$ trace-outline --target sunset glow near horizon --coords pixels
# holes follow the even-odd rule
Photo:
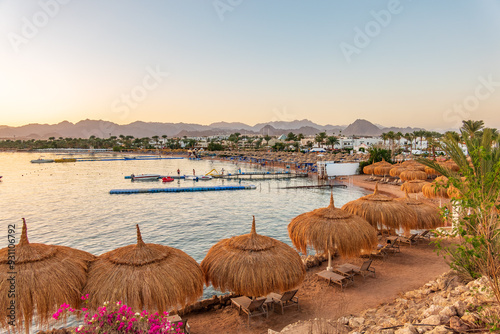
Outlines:
[[[500,128],[500,0],[468,1],[445,0],[438,2],[429,0],[301,1],[226,0],[196,1],[84,1],[54,0],[22,1],[0,1],[0,95],[1,125],[17,126],[30,123],[57,123],[64,120],[101,119],[124,125],[135,121],[209,124],[221,121],[254,124],[263,122],[307,119],[320,124],[346,125],[359,118],[387,126],[420,127],[431,129],[457,128],[463,119],[483,119],[487,126]]]

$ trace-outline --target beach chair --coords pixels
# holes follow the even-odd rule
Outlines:
[[[245,296],[241,296],[243,297],[232,298],[230,303],[238,309],[238,314],[241,314],[242,311],[248,315],[248,325],[251,317],[263,315],[267,318],[268,314],[267,309],[264,304],[267,298],[261,298],[253,300]]]
[[[393,237],[395,238],[388,239],[387,242],[388,247],[386,249],[387,252],[392,253],[397,253],[401,252],[399,244],[400,243],[399,241],[400,237]]]
[[[431,235],[430,230],[424,230],[415,237],[416,240],[419,241],[423,241],[427,240],[430,241],[430,239]]]
[[[369,255],[370,259],[377,258],[384,258],[387,256],[388,252],[388,250],[387,249],[391,246],[388,244],[386,244],[382,246],[382,247],[372,251]]]
[[[279,304],[281,307],[281,313],[284,314],[284,308],[296,305],[298,310],[300,310],[299,301],[297,296],[295,296],[298,291],[299,290],[293,290],[282,293],[284,294],[270,293],[267,297],[267,298],[271,298],[275,304]]]
[[[342,291],[347,285],[353,283],[353,275],[348,276],[344,276],[336,273],[325,270],[322,271],[316,274],[317,275],[322,278],[328,280],[330,284],[331,283],[338,284],[341,288]]]
[[[367,275],[373,275],[374,278],[376,274],[374,268],[371,268],[372,260],[370,259],[371,260],[364,261],[362,265],[360,266],[353,265],[349,263],[343,264],[337,267],[337,270],[342,272],[346,272],[351,271],[363,277],[364,280]]]
[[[411,234],[411,236],[410,237],[400,236],[399,239],[402,244],[406,244],[410,245],[410,246],[418,243],[418,238],[417,240],[418,233],[414,233],[416,234]]]

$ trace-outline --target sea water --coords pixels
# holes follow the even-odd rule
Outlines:
[[[222,239],[250,232],[252,219],[255,215],[257,233],[275,238],[291,246],[286,227],[293,218],[300,214],[328,205],[330,200],[330,188],[283,189],[287,187],[315,185],[318,181],[314,178],[297,178],[285,180],[261,180],[257,179],[233,180],[214,179],[207,181],[177,180],[164,184],[160,181],[152,182],[133,182],[123,177],[133,174],[145,174],[176,175],[179,168],[181,175],[204,174],[214,169],[220,172],[223,167],[225,174],[241,171],[263,171],[262,167],[233,161],[190,160],[186,159],[158,160],[95,161],[81,162],[34,164],[29,160],[38,159],[40,155],[32,153],[0,153],[0,207],[1,235],[7,236],[7,224],[16,224],[17,242],[20,236],[23,217],[27,221],[29,242],[68,246],[99,255],[117,248],[136,243],[136,224],[139,224],[144,242],[166,245],[180,249],[201,263],[210,247]],[[108,192],[113,189],[172,187],[221,186],[222,185],[255,185],[256,189],[250,190],[112,195]],[[333,188],[336,208],[367,193],[365,190],[351,186],[347,188]],[[205,291],[203,299],[217,293],[209,286]],[[45,154],[46,159],[70,157],[66,155]],[[0,248],[7,247],[7,238],[0,238]]]

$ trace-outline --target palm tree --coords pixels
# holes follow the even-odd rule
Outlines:
[[[384,147],[386,144],[386,142],[388,139],[387,133],[382,133],[381,135],[381,139],[383,140]]]
[[[331,145],[331,149],[333,150],[334,146],[335,145],[339,143],[339,141],[337,137],[335,136],[328,136],[326,139],[326,141],[327,145]]]
[[[477,135],[482,127],[482,121],[474,123],[466,122],[460,130],[464,135],[463,141],[466,145],[469,157],[462,151],[459,143],[453,135],[449,134],[442,139],[440,147],[459,166],[459,173],[454,172],[438,163],[428,159],[419,159],[420,162],[434,169],[446,177],[449,181],[458,191],[459,196],[455,196],[451,201],[455,204],[459,214],[455,223],[458,227],[454,230],[461,243],[456,247],[444,249],[451,257],[453,267],[461,272],[469,275],[474,278],[482,275],[490,278],[490,286],[498,302],[500,302],[500,225],[498,214],[498,200],[500,192],[500,149],[493,140],[494,130],[487,128],[483,129],[481,136]]]
[[[484,123],[482,120],[478,121],[469,120],[465,121],[466,120],[462,121],[463,124],[461,129],[460,130],[462,134],[462,136],[467,136],[472,137],[472,138],[476,136],[480,130],[484,128]]]
[[[327,137],[326,132],[320,132],[320,133],[316,135],[315,139],[315,143],[316,142],[320,145],[325,141],[326,137]]]

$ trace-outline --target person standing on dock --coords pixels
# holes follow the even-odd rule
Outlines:
[[[193,176],[195,176],[195,169],[193,169]]]
[[[180,175],[180,169],[177,169],[177,173],[179,177]]]

